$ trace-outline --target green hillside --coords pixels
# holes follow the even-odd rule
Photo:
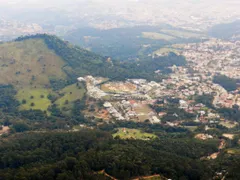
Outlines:
[[[48,49],[45,43],[42,39],[29,39],[24,41],[18,42],[13,42],[5,43],[0,45],[0,84],[12,84],[19,89],[29,86],[35,87],[36,85],[38,88],[42,87],[46,87],[50,85],[50,80],[53,79],[59,80],[60,79],[66,79],[67,77],[66,73],[61,69],[65,64],[63,60],[52,51]]]

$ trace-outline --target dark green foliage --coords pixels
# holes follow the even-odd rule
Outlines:
[[[58,105],[54,104],[49,108],[49,112],[50,111],[52,116],[60,117],[64,117],[64,116],[61,111],[57,106]]]
[[[22,101],[22,104],[26,104],[27,102],[24,98]]]
[[[64,88],[69,85],[74,83],[75,81],[73,79],[63,80],[50,79],[50,82],[52,88],[54,88],[52,89],[56,91]]]
[[[197,103],[201,103],[205,105],[210,108],[214,108],[212,102],[213,104],[214,96],[210,94],[203,94],[205,95],[197,96],[195,99],[195,100]]]
[[[230,78],[224,75],[217,75],[215,76],[214,77],[213,82],[220,85],[228,91],[232,91],[236,90],[238,86],[237,85],[237,80],[235,79]]]
[[[81,100],[77,100],[75,101],[73,106],[72,113],[71,113],[73,118],[77,121],[80,122],[85,122],[86,120],[83,115],[82,112],[86,107],[86,97],[85,97]]]
[[[234,108],[219,108],[221,109],[217,109],[218,113],[220,113],[224,118],[236,121],[240,121],[240,110],[237,108],[238,109]]]
[[[19,116],[25,119],[25,118],[30,120],[33,121],[37,120],[42,121],[46,119],[47,117],[45,113],[43,111],[39,110],[24,110],[19,112]]]
[[[20,122],[13,124],[12,128],[17,132],[23,132],[29,130],[29,126],[27,124]]]
[[[69,101],[67,99],[64,103],[65,105],[69,104]]]
[[[17,111],[17,107],[19,106],[19,102],[13,97],[15,96],[17,92],[16,91],[13,87],[14,86],[8,85],[0,85],[0,110],[3,110],[1,111],[13,114]]]
[[[0,173],[2,177],[9,178],[16,178],[20,175],[28,179],[42,179],[46,177],[53,179],[65,178],[70,177],[70,179],[98,179],[94,173],[104,169],[109,174],[119,179],[129,179],[133,177],[158,173],[174,179],[178,179],[182,177],[189,179],[200,179],[204,177],[212,178],[212,172],[209,165],[198,160],[200,157],[216,150],[216,143],[206,143],[188,139],[170,139],[162,138],[158,140],[150,141],[130,140],[126,141],[112,138],[110,134],[98,131],[83,131],[76,133],[44,133],[39,134],[33,133],[21,135],[15,140],[10,143],[5,143],[0,146],[0,169]]]

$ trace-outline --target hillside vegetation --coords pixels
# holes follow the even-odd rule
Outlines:
[[[24,41],[14,42],[5,43],[0,45],[0,84],[12,84],[18,88],[22,88],[28,86],[33,86],[41,87],[50,86],[50,79],[65,79],[67,76],[61,68],[65,65],[64,61],[52,51],[48,49],[45,43],[42,39],[29,39]]]

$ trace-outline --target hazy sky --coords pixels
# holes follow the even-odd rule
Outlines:
[[[23,21],[34,22],[34,17],[38,19],[38,23],[43,20],[36,16],[40,16],[44,20],[52,18],[53,19],[58,20],[57,16],[69,19],[73,21],[78,22],[85,20],[95,23],[94,21],[99,18],[102,20],[108,19],[108,17],[114,18],[114,17],[130,21],[141,22],[145,23],[150,22],[155,23],[168,23],[176,25],[187,25],[188,21],[192,24],[196,24],[198,27],[198,23],[195,17],[200,21],[205,21],[208,26],[213,24],[236,20],[236,19],[240,18],[240,0],[0,0],[0,18],[5,18]]]

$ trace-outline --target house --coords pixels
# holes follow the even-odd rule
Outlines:
[[[183,100],[179,100],[179,104],[180,104],[179,108],[182,109],[187,109],[188,107],[188,106],[187,102]]]
[[[108,108],[112,107],[112,104],[108,102],[106,102],[102,105],[106,108]]]
[[[155,116],[154,115],[151,119],[152,123],[160,123],[162,121],[160,120]]]
[[[76,79],[80,82],[85,82],[85,79],[82,77],[80,77]]]

